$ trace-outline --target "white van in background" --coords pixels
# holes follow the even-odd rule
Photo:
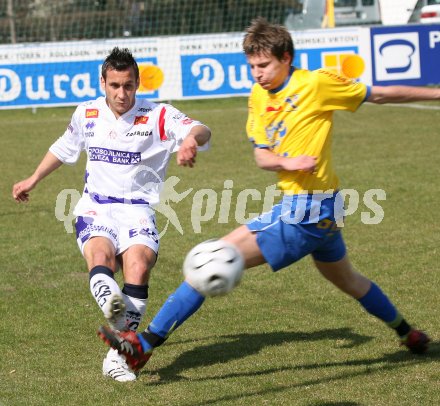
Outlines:
[[[422,23],[440,23],[440,0],[426,0],[426,5],[421,8],[420,21]]]
[[[335,26],[362,25],[370,25],[381,24],[381,17],[379,4],[379,0],[334,0],[334,6]],[[300,30],[321,28],[325,20],[326,8],[326,0],[296,0],[293,7],[289,8],[287,17],[284,24],[289,30]]]
[[[381,24],[381,18],[379,0],[334,0],[334,8],[335,24],[336,26],[359,25],[376,25]]]

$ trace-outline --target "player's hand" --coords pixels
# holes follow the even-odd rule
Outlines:
[[[315,173],[317,169],[317,158],[313,156],[301,155],[291,158],[287,158],[283,166],[285,170],[297,171],[301,171],[309,173]]]
[[[15,184],[12,189],[12,195],[14,199],[18,202],[27,202],[29,199],[29,192],[34,188],[36,184],[35,180],[31,177],[30,177]]]
[[[197,149],[198,145],[196,140],[192,136],[188,136],[183,142],[180,147],[177,153],[177,164],[180,166],[188,166],[192,168],[194,166],[197,153]]]

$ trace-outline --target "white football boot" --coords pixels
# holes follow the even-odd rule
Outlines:
[[[125,314],[126,307],[125,303],[123,299],[120,295],[116,294],[111,294],[106,303],[102,309],[104,313],[104,317],[106,318],[109,325],[113,330],[121,330],[125,327],[126,319],[126,312]]]
[[[117,350],[111,348],[107,354],[103,361],[103,375],[111,378],[119,382],[127,382],[136,380],[136,375],[127,365],[125,357],[119,354]],[[126,320],[125,314],[126,306],[122,297],[117,294],[112,294],[107,301],[106,305],[103,309],[105,318],[106,318],[109,325],[113,330],[120,330],[124,328]]]
[[[119,354],[116,349],[110,349],[108,352],[106,357],[103,362],[103,375],[111,378],[119,382],[127,382],[136,380],[136,374],[131,370],[127,364],[124,356]]]

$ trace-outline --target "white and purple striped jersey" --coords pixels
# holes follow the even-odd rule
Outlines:
[[[160,188],[164,180],[168,164],[172,153],[177,151],[182,142],[194,126],[203,124],[190,118],[171,105],[154,103],[144,99],[137,99],[133,108],[117,119],[107,105],[104,96],[95,100],[83,103],[78,106],[66,131],[49,149],[62,163],[73,164],[78,161],[81,151],[86,151],[87,161],[84,190],[96,203],[156,204],[159,200]],[[205,149],[209,146],[205,144],[201,149]]]

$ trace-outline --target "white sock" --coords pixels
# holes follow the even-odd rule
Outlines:
[[[98,305],[101,309],[107,319],[111,318],[112,316],[109,299],[115,295],[117,295],[123,299],[123,295],[120,288],[114,278],[111,277],[103,273],[97,273],[90,278],[90,290]]]
[[[146,311],[147,303],[148,299],[141,299],[132,297],[122,292],[122,297],[126,305],[126,322],[125,327],[133,331],[136,331],[141,322],[142,319]]]

